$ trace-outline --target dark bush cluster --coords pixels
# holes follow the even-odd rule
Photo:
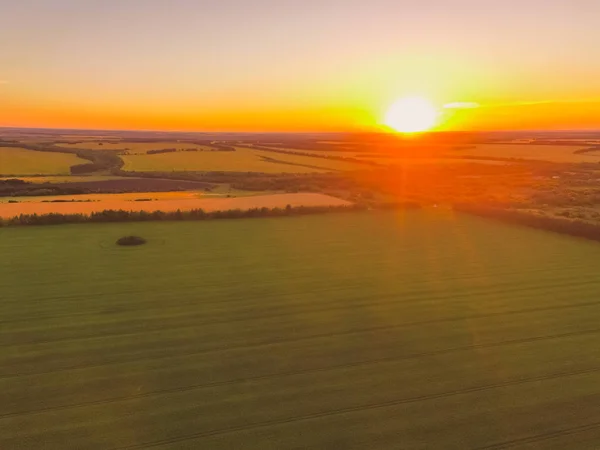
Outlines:
[[[169,153],[173,153],[177,152],[177,149],[175,148],[167,148],[165,149],[149,150],[145,153],[148,155],[160,154]]]
[[[116,242],[117,245],[122,246],[138,246],[147,243],[146,239],[143,238],[138,236],[132,236],[134,235],[130,236],[125,236],[121,238],[119,238]]]
[[[221,144],[213,143],[215,144],[210,144],[210,148],[211,147],[218,151],[236,151],[236,149],[234,147],[222,144]]]

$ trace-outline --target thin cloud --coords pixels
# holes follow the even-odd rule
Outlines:
[[[452,102],[454,103],[449,103],[442,106],[446,109],[470,109],[479,108],[480,106],[478,103],[474,102]]]
[[[4,80],[0,79],[0,85],[3,84],[7,84],[9,83],[8,80]]]
[[[493,103],[483,105],[480,107],[491,108],[515,107],[524,106],[531,106],[553,104],[577,104],[596,103],[600,103],[600,98],[589,98],[585,99],[563,99],[528,101],[521,101]]]
[[[486,106],[492,108],[501,107],[525,106],[541,105],[546,104],[556,103],[559,101],[547,100],[542,100],[538,101],[520,101],[501,103],[493,103]]]

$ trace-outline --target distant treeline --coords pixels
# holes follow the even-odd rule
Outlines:
[[[594,146],[592,147],[586,148],[577,150],[572,153],[574,154],[583,154],[596,152],[600,151],[600,146]]]
[[[212,147],[219,151],[235,151],[235,148],[231,146],[222,144],[215,143],[213,144],[208,144]]]
[[[56,225],[63,224],[86,223],[142,222],[153,221],[200,221],[205,220],[295,216],[339,212],[363,211],[371,208],[367,206],[358,204],[350,205],[328,206],[294,206],[288,205],[284,208],[253,208],[246,210],[239,209],[207,212],[201,209],[195,209],[187,211],[176,210],[171,212],[159,211],[150,212],[146,211],[107,210],[88,214],[62,214],[58,213],[40,214],[22,214],[13,218],[5,219],[0,218],[0,227],[10,226]],[[377,204],[377,209],[389,210],[394,209],[420,209],[420,204],[409,202],[390,202]]]
[[[546,230],[550,231],[593,240],[600,241],[600,225],[580,220],[541,215],[510,209],[465,205],[455,205],[454,209],[461,212],[482,217],[495,219],[507,223],[522,225],[533,228]]]
[[[125,163],[114,151],[84,150],[78,150],[74,153],[79,157],[91,161],[90,163],[71,166],[70,170],[72,174],[87,174],[102,171],[109,171],[121,169]]]
[[[218,184],[228,183],[235,189],[251,191],[317,192],[327,190],[350,190],[356,188],[356,182],[345,173],[328,173],[294,174],[255,172],[228,172],[223,171],[201,172],[147,172],[119,171],[114,173],[124,177],[138,177],[193,181]]]
[[[346,148],[341,148],[341,146],[336,144],[332,144],[310,140],[282,140],[279,142],[274,142],[256,141],[251,144],[258,146],[280,146],[288,148],[304,150],[324,151],[331,152],[343,152],[349,150]],[[351,147],[357,150],[364,147],[364,145],[358,142],[347,142],[341,141],[344,145],[344,147]]]
[[[145,153],[149,155],[168,153],[174,153],[178,151],[178,149],[176,148],[167,148],[165,149],[149,150]],[[196,151],[199,149],[194,148],[191,148],[187,149],[181,149],[181,151]]]
[[[208,146],[212,148],[208,149],[198,148],[179,148],[181,149],[174,148],[170,148],[153,150],[149,150],[145,153],[148,155],[160,154],[165,153],[174,153],[179,151],[184,152],[214,152],[235,151],[235,148],[227,146],[223,146],[216,144],[211,144]],[[127,152],[123,153],[127,155]]]
[[[494,140],[483,142],[486,143],[500,143],[504,145],[518,145],[522,146],[531,145],[539,146],[537,145],[550,146],[577,146],[582,144],[576,141],[570,140],[545,140],[547,139],[540,140],[534,139],[530,142],[506,142],[502,139],[494,139]],[[594,134],[590,136],[590,140],[594,140],[597,139],[597,135]],[[577,151],[574,152],[577,153]]]
[[[18,179],[9,179],[5,180],[0,180],[0,197],[33,196],[64,195],[71,195],[87,193],[87,190],[76,187],[59,186],[50,184],[39,184],[31,183]]]

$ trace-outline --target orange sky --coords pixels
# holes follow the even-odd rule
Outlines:
[[[347,131],[378,128],[387,109],[399,97],[420,94],[439,107],[452,102],[476,102],[480,108],[445,110],[439,129],[600,129],[600,58],[598,53],[600,2],[551,0],[506,1],[495,4],[472,0],[414,2],[407,0],[310,0],[295,2],[224,0],[217,2],[142,0],[89,2],[70,0],[32,0],[21,2],[4,2],[0,7],[0,126],[62,127],[69,128],[265,131]]]

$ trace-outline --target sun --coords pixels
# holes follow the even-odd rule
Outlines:
[[[389,108],[385,115],[384,124],[398,132],[405,133],[414,133],[427,131],[433,128],[436,124],[440,113],[429,101],[421,97],[406,97],[398,100]]]

